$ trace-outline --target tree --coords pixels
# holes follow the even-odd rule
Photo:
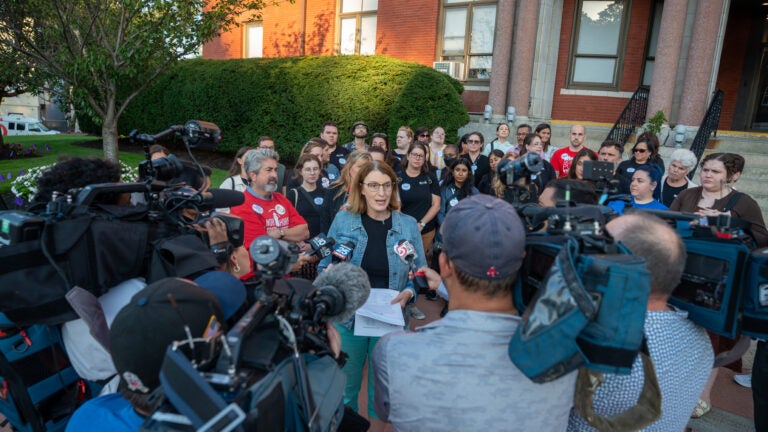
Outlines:
[[[236,25],[238,18],[253,19],[269,0],[2,0],[0,7],[0,36],[0,49],[9,49],[22,56],[22,62],[40,76],[53,77],[62,83],[55,88],[70,89],[77,105],[101,123],[104,153],[106,158],[114,160],[118,159],[117,126],[120,116],[133,99],[174,62],[197,53],[202,44]]]

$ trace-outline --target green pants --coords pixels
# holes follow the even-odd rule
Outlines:
[[[335,324],[341,336],[341,349],[349,355],[348,359],[342,370],[346,377],[346,385],[344,393],[344,403],[348,405],[359,413],[358,401],[358,397],[361,386],[364,366],[367,357],[368,361],[368,417],[372,419],[378,418],[374,410],[374,376],[372,368],[372,355],[374,347],[380,338],[378,337],[355,336],[353,331],[341,325]]]

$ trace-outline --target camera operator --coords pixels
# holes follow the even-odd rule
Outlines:
[[[644,258],[651,275],[651,291],[648,301],[644,328],[649,352],[654,364],[661,392],[661,417],[643,430],[666,431],[679,431],[684,430],[701,391],[705,386],[714,358],[706,332],[687,318],[688,313],[668,306],[667,301],[679,282],[685,266],[686,258],[685,246],[676,231],[663,221],[651,215],[637,213],[616,218],[606,225],[606,229],[616,240],[621,242],[635,255]],[[636,405],[644,383],[644,370],[639,355],[632,367],[630,375],[618,375],[606,374],[604,382],[595,392],[593,404],[594,412],[602,416],[611,416],[622,412]],[[568,430],[573,431],[594,430],[573,409]]]
[[[120,377],[119,393],[108,394],[86,402],[74,413],[67,426],[67,431],[78,432],[86,430],[107,432],[138,431],[144,421],[157,407],[162,398],[156,397],[155,390],[160,386],[159,375],[166,349],[171,343],[196,338],[210,337],[217,333],[224,316],[219,300],[211,293],[189,281],[177,278],[166,278],[152,284],[137,293],[131,300],[116,316],[109,334],[109,341],[112,358]]]
[[[524,256],[525,231],[514,207],[502,200],[485,195],[477,195],[463,200],[447,214],[442,230],[444,250],[439,259],[440,273],[451,297],[448,313],[443,319],[418,328],[415,333],[405,332],[390,333],[381,338],[373,352],[373,371],[375,375],[374,409],[380,418],[394,424],[395,430],[432,431],[549,431],[565,429],[572,402],[576,373],[545,384],[532,383],[511,361],[508,352],[508,345],[520,321],[512,300],[512,289]]]
[[[242,205],[231,208],[231,214],[241,217],[245,222],[244,244],[247,249],[255,238],[262,235],[268,235],[274,238],[291,242],[305,241],[309,236],[308,224],[287,199],[281,194],[277,192],[278,186],[278,172],[277,167],[279,156],[274,150],[260,148],[246,153],[244,165],[250,183],[245,192],[245,201]]]

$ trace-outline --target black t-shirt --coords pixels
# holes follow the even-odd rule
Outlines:
[[[299,188],[293,188],[288,190],[287,197],[294,206],[300,215],[306,220],[310,234],[310,238],[313,238],[320,233],[327,233],[331,223],[326,219],[326,215],[323,210],[326,197],[326,190],[318,186],[313,192],[306,191],[300,185]],[[306,195],[300,191],[303,191],[311,197],[312,202],[309,202]]]
[[[473,161],[468,153],[460,156],[462,158],[470,161],[472,165],[471,167],[474,177],[474,182],[476,187],[478,187],[483,177],[490,172],[490,165],[489,158],[481,154]]]
[[[421,174],[416,177],[409,177],[405,172],[399,173],[399,190],[401,205],[401,210],[403,213],[416,218],[417,222],[421,220],[429,210],[432,204],[432,195],[440,196],[439,185],[434,172],[430,172]],[[436,217],[429,221],[421,232],[429,232],[436,228]]]
[[[670,207],[672,203],[677,197],[680,193],[688,188],[688,181],[683,185],[679,187],[670,186],[665,180],[664,184],[662,188],[662,202],[665,206]]]
[[[347,156],[350,152],[342,146],[337,145],[335,149],[330,153],[330,160],[329,162],[337,167],[340,172],[346,163]]]
[[[361,217],[363,226],[367,234],[368,239],[366,248],[364,252],[360,267],[367,272],[370,281],[371,287],[380,288],[387,288],[389,285],[389,266],[386,245],[388,231],[392,228],[392,220],[391,216],[383,221],[374,220],[364,213]]]

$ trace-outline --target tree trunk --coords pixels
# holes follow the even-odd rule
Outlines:
[[[117,125],[117,120],[113,112],[107,115],[107,117],[103,119],[102,130],[102,137],[104,157],[109,160],[117,162],[119,157]]]

